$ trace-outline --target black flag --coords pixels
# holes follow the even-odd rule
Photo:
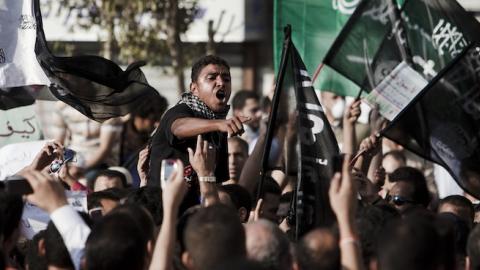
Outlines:
[[[324,62],[354,82],[368,92],[376,87],[403,61],[428,81],[450,63],[468,44],[479,39],[478,35],[480,24],[473,16],[466,11],[454,0],[406,0],[401,7],[396,0],[371,0],[361,2],[343,29],[325,57]]]
[[[477,123],[464,108],[475,108],[474,95],[468,91],[478,84],[478,76],[472,70],[476,68],[474,64],[467,64],[475,61],[474,51],[470,50],[459,60],[454,60],[464,50],[479,40],[480,23],[454,0],[407,0],[399,10],[394,0],[372,0],[362,2],[350,19],[326,58],[327,63],[362,87],[367,91],[381,89],[384,82],[400,84],[404,83],[405,87],[396,87],[401,91],[385,91],[383,95],[397,97],[395,101],[407,96],[391,116],[392,124],[384,134],[419,155],[445,167],[456,180],[460,186],[477,197],[480,195],[480,182],[475,175],[474,162],[480,161],[475,144]],[[404,69],[418,78],[409,82],[410,75],[394,81],[395,74],[391,71]],[[411,98],[406,90],[413,84],[422,95]],[[407,58],[402,57],[401,50],[407,51]],[[401,42],[394,42],[394,37],[401,37]],[[453,61],[460,67],[453,69]],[[408,110],[400,112],[405,104]],[[398,12],[402,15],[395,17]]]
[[[288,113],[296,115],[297,166],[297,184],[294,199],[295,207],[293,208],[295,212],[296,237],[304,234],[315,227],[329,225],[335,220],[329,204],[328,191],[331,178],[333,174],[332,161],[334,156],[339,154],[338,144],[313,87],[309,74],[298,52],[290,38],[290,26],[285,29],[286,34],[282,54],[282,60],[278,75],[269,127],[269,131],[273,130],[279,119],[284,119]],[[267,151],[272,140],[267,136]]]
[[[144,63],[133,63],[124,71],[115,63],[107,59],[96,56],[86,56],[58,57],[53,55],[48,48],[45,38],[39,4],[39,0],[35,0],[34,8],[37,25],[37,37],[35,48],[37,59],[52,83],[50,90],[58,99],[68,104],[86,116],[94,120],[102,122],[110,118],[124,115],[132,111],[140,106],[149,99],[158,98],[159,94],[154,88],[150,86],[140,68]]]
[[[35,100],[31,94],[29,90],[29,86],[25,86],[21,87],[16,87],[5,89],[0,89],[0,110],[7,110],[12,109],[17,107],[26,106],[34,104]]]
[[[292,43],[291,50],[294,74],[295,78],[295,89],[297,101],[297,109],[299,113],[297,125],[300,148],[300,157],[299,172],[297,192],[297,203],[300,208],[303,208],[303,218],[299,216],[297,222],[299,222],[305,230],[318,226],[331,224],[334,220],[329,204],[328,193],[331,178],[333,175],[333,169],[332,165],[333,158],[339,154],[338,144],[313,87],[309,74],[296,48]]]
[[[417,98],[384,132],[386,136],[403,145],[416,153],[445,167],[463,189],[476,197],[480,199],[480,80],[480,42],[471,45],[427,86]]]

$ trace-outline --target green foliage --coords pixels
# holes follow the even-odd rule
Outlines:
[[[63,9],[68,9],[80,27],[88,29],[94,25],[98,25],[110,35],[113,46],[107,47],[111,50],[110,54],[112,59],[117,59],[123,62],[131,62],[135,60],[146,59],[150,64],[170,62],[170,51],[166,42],[169,27],[174,27],[180,34],[186,32],[196,13],[197,0],[81,0],[58,0]],[[172,12],[177,12],[176,17],[176,21],[171,21]],[[168,6],[173,4],[177,6],[177,9],[173,11]]]

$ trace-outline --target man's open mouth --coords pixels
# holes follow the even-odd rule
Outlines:
[[[225,99],[226,95],[225,91],[223,90],[218,90],[216,93],[216,97],[221,101],[223,101]]]

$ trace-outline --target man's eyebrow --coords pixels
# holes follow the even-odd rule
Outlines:
[[[228,72],[209,72],[211,73],[207,73],[207,76],[213,75],[214,76],[219,76],[217,75],[226,76],[230,76],[230,73]]]

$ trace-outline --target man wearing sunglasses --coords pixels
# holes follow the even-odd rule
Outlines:
[[[428,207],[430,200],[430,194],[427,187],[425,178],[421,171],[411,167],[402,167],[397,169],[392,173],[390,175],[390,181],[394,183],[394,184],[390,191],[385,198],[388,203],[395,207],[398,211],[402,212],[413,207]]]

